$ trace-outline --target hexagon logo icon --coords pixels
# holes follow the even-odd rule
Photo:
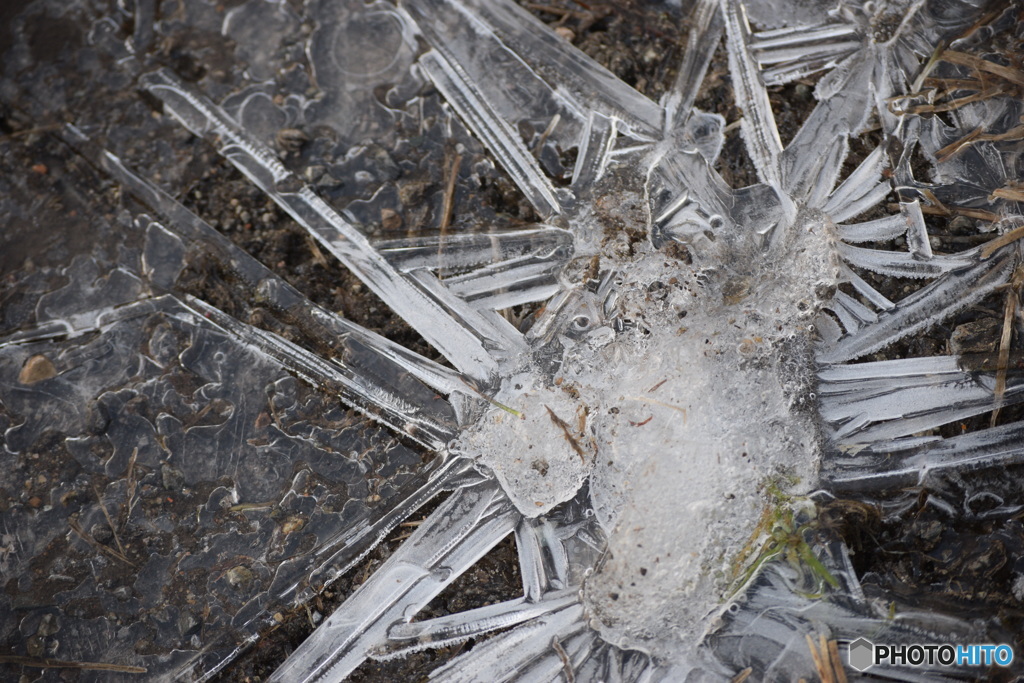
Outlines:
[[[859,638],[849,644],[849,662],[850,666],[858,671],[863,671],[870,667],[874,662],[874,644],[864,638]]]

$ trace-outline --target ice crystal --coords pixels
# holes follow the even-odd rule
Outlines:
[[[271,548],[260,561],[240,562],[229,533],[214,534],[194,556],[150,554],[134,589],[166,569],[210,571],[227,640],[195,642],[150,665],[158,676],[208,678],[271,625],[278,605],[299,605],[350,568],[397,525],[443,492],[451,492],[278,670],[272,680],[343,680],[369,657],[390,658],[507,629],[435,671],[438,679],[726,680],[745,671],[781,681],[816,675],[808,640],[975,638],[985,624],[900,609],[893,619],[866,597],[842,545],[817,534],[817,504],[831,492],[917,484],[936,469],[992,466],[1021,460],[1019,421],[947,438],[935,429],[1021,401],[1024,384],[1009,370],[1007,333],[994,362],[973,365],[967,355],[866,359],[992,295],[1006,291],[1006,330],[1020,313],[1019,191],[1013,177],[1021,102],[994,92],[991,78],[1019,88],[1019,71],[963,52],[982,25],[1007,20],[966,0],[883,4],[695,2],[678,79],[659,103],[640,94],[509,0],[404,0],[398,4],[309,2],[300,17],[288,4],[249,0],[217,19],[200,3],[173,20],[218,28],[232,40],[243,86],[227,88],[136,63],[149,44],[147,3],[135,3],[136,32],[121,53],[149,98],[219,153],[432,347],[444,362],[428,359],[313,302],[92,138],[87,127],[65,126],[60,136],[151,212],[128,220],[142,237],[127,266],[103,277],[83,259],[68,267],[69,284],[40,298],[34,326],[0,339],[4,416],[6,453],[23,451],[34,433],[87,433],[88,412],[37,410],[41,390],[75,407],[99,395],[110,419],[96,434],[68,439],[67,448],[92,471],[125,481],[82,517],[95,524],[105,503],[133,506],[135,468],[159,469],[168,488],[232,478],[197,509],[198,525],[213,528],[218,514],[279,497],[285,518],[259,520],[248,541]],[[339,208],[321,194],[333,185],[323,170],[297,173],[275,152],[306,144],[306,129],[345,139],[348,157],[339,164],[357,184],[375,181],[363,164],[374,136],[401,149],[411,145],[391,130],[412,120],[424,131],[436,116],[457,139],[456,171],[469,143],[483,145],[471,181],[508,178],[539,222],[447,234],[454,184],[440,197],[438,235],[374,238],[362,224],[385,215],[393,182]],[[402,478],[399,455],[388,466],[396,478],[384,511],[313,481],[326,471],[355,490],[368,467],[305,414],[293,375],[440,456],[425,470]],[[422,609],[508,535],[515,535],[523,584],[522,598],[418,621]],[[695,107],[704,77],[723,40],[745,148],[760,182],[734,189],[715,171],[731,123]],[[214,259],[287,326],[263,325],[186,293],[182,275],[196,252]],[[956,210],[988,220],[993,239],[965,250],[937,254],[925,215]],[[784,145],[768,87],[817,78],[810,113]],[[956,100],[953,126],[930,114],[941,108],[921,90],[931,77],[987,96]],[[155,424],[125,409],[134,394],[159,405]],[[287,464],[305,458],[318,464],[288,482]],[[269,417],[245,402],[252,393],[269,393]],[[305,49],[310,71],[279,69]],[[177,418],[189,408],[215,423],[196,426]],[[100,432],[114,447],[105,460],[92,453]],[[937,169],[929,183],[919,177],[918,153]],[[884,675],[916,681],[919,671],[894,667]],[[883,278],[920,281],[903,295]],[[848,166],[852,139],[872,141]],[[179,388],[194,375],[204,388],[190,395]],[[250,434],[274,421],[273,440]],[[234,589],[262,586],[244,601]],[[534,305],[525,320],[509,310]]]

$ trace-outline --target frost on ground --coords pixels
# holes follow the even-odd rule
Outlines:
[[[4,571],[23,574],[34,556],[16,544],[58,547],[65,524],[78,552],[102,545],[96,564],[68,573],[69,590],[115,605],[106,617],[80,610],[66,628],[114,634],[90,656],[146,667],[153,676],[208,679],[279,621],[280,611],[304,605],[425,504],[447,496],[278,669],[272,680],[342,680],[364,663],[493,635],[434,672],[440,680],[660,680],[798,679],[843,664],[826,655],[825,641],[983,642],[992,623],[914,611],[864,593],[844,546],[820,527],[817,506],[837,493],[919,484],[938,470],[996,467],[1020,462],[1023,426],[1013,409],[1024,389],[1010,358],[1019,342],[1021,270],[1019,205],[1020,73],[982,49],[1013,24],[1014,10],[947,1],[879,4],[697,2],[687,9],[689,33],[676,80],[658,103],[640,94],[511,1],[471,0],[290,4],[248,0],[225,13],[199,2],[156,22],[151,3],[137,2],[127,43],[109,18],[99,19],[92,37],[162,110],[165,135],[230,162],[259,193],[294,221],[320,259],[335,258],[439,355],[435,361],[315,303],[154,182],[146,165],[187,176],[174,161],[123,160],[97,143],[104,127],[94,121],[61,127],[59,137],[125,193],[117,220],[134,236],[110,274],[82,258],[0,344],[5,453],[22,454],[39,432],[66,433],[66,449],[92,477],[72,486],[88,505],[63,494],[40,513],[4,512]],[[509,534],[519,555],[523,597],[417,620],[417,615]],[[991,296],[1003,297],[994,353],[875,357]],[[231,37],[231,60],[208,47],[211,69],[182,73],[147,58],[148,26],[172,35],[181,26]],[[184,539],[173,520],[133,515],[141,481],[182,492],[202,541]],[[173,614],[146,596],[168,571],[208,578],[210,605]],[[769,86],[814,83],[815,105],[783,145]],[[741,119],[695,109],[709,66],[722,49]],[[341,413],[315,397],[334,395],[403,440],[354,446]],[[728,136],[738,127],[759,182],[731,188],[718,172]],[[199,257],[225,271],[232,286],[256,302],[248,311],[217,291],[197,294],[188,280]],[[450,185],[431,194],[404,181],[442,158],[454,169]],[[968,248],[929,229],[937,214],[978,221]],[[478,226],[460,226],[452,217],[459,182],[476,190]],[[434,235],[381,234],[420,208],[430,206]],[[501,183],[521,198],[518,219],[487,206],[478,196]],[[133,523],[166,533],[158,548],[121,546]],[[954,435],[945,426],[991,412],[990,428]],[[952,672],[893,667],[878,671],[905,681]],[[102,581],[122,564],[140,576],[124,589]],[[88,659],[87,652],[50,640],[51,659]],[[43,629],[39,608],[5,631]],[[439,457],[418,468],[413,445]],[[105,146],[125,147],[117,128]],[[341,202],[346,182],[360,190]]]

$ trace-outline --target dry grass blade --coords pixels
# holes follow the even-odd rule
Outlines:
[[[97,487],[94,484],[93,489],[104,516],[112,533],[121,555],[126,557],[126,552],[118,536],[116,527],[102,499],[102,497]]]
[[[969,146],[981,142],[990,142],[1013,141],[1024,139],[1024,126],[1018,126],[999,134],[983,134],[981,126],[959,140],[953,142],[936,152],[937,161],[942,162],[946,161]],[[1001,188],[992,195],[996,197],[1001,190],[1007,188]],[[1015,197],[1002,197],[1010,199],[1020,199],[1019,195]]]
[[[983,128],[979,126],[963,137],[947,145],[936,152],[937,161],[944,162],[978,139],[983,133]]]
[[[837,683],[848,683],[847,679],[840,656],[837,641],[833,639],[828,641],[827,645],[829,658]]]
[[[313,238],[307,233],[306,236],[306,243],[311,252],[316,263],[325,268],[329,267],[328,261]]]
[[[1024,285],[1024,267],[1018,267],[1012,279],[1011,284],[1007,291],[1005,300],[1003,326],[1000,340],[994,397],[996,406],[992,413],[990,426],[995,427],[997,423],[1002,399],[1006,389],[1006,384],[1013,329],[1013,320],[1020,306],[1019,294],[1021,286]]]
[[[1012,201],[1024,201],[1024,188],[1017,186],[1012,186],[1008,185],[997,189],[990,194],[990,199],[1006,199]]]
[[[560,122],[561,116],[556,113],[552,118],[548,125],[539,138],[534,148],[533,152],[534,156],[539,158],[541,152],[548,138]]]
[[[980,209],[974,209],[963,207],[957,207],[950,209],[944,207],[932,206],[921,204],[922,213],[929,215],[946,216],[960,216],[988,222],[997,222],[1001,217],[996,213]]]
[[[100,543],[87,532],[83,530],[77,520],[71,519],[69,523],[70,528],[81,538],[89,544],[101,552],[117,560],[125,563],[134,568],[138,566],[121,553]]]
[[[462,160],[462,154],[456,154],[449,169],[448,180],[445,191],[440,228],[443,237],[451,223],[454,205],[454,196],[459,170]]]
[[[1007,245],[1024,237],[1024,224],[988,242],[980,252],[981,259],[987,259],[993,255],[997,250]]]
[[[995,75],[1009,82],[1024,87],[1024,73],[1009,67],[1004,66],[976,56],[952,50],[946,50],[942,55],[942,60],[955,64],[972,68]]]
[[[805,634],[806,641],[814,664],[819,676],[821,683],[835,683],[831,670],[831,666],[828,666],[824,658],[825,652],[819,652],[818,648],[810,634]]]

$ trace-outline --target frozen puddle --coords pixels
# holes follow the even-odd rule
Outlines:
[[[676,80],[655,103],[508,0],[409,0],[398,4],[309,2],[304,7],[250,0],[222,14],[200,3],[157,21],[148,3],[136,2],[128,42],[102,17],[92,37],[167,117],[145,124],[233,165],[260,196],[294,221],[321,261],[339,263],[439,354],[436,362],[315,302],[241,249],[138,166],[154,163],[174,179],[191,171],[171,160],[123,161],[124,143],[92,126],[65,126],[58,135],[127,196],[115,222],[129,236],[114,269],[82,256],[61,271],[65,284],[42,295],[23,328],[0,339],[0,416],[5,454],[22,462],[45,434],[57,434],[73,465],[45,502],[24,496],[2,512],[0,567],[26,595],[63,580],[50,605],[7,599],[4,631],[41,644],[18,656],[142,666],[151,677],[206,680],[358,562],[394,529],[431,501],[440,502],[282,665],[271,680],[342,680],[370,658],[385,660],[491,635],[434,671],[439,680],[796,680],[841,667],[826,642],[986,642],[986,623],[910,609],[864,593],[844,545],[818,521],[818,505],[838,494],[866,495],[923,483],[935,472],[1007,466],[1021,461],[1024,424],[1015,420],[1024,385],[1010,360],[1020,318],[1022,199],[1013,174],[1020,132],[1019,73],[981,54],[1012,16],[949,0],[846,6],[699,1],[687,10],[689,33]],[[516,541],[523,596],[451,615],[416,616],[510,534]],[[985,301],[996,301],[1001,322],[988,353],[906,354],[907,341]],[[231,38],[232,63],[186,74],[148,62],[149,27],[166,36],[205,31]],[[712,63],[728,69],[739,119],[695,109]],[[779,92],[813,83],[813,106],[780,137]],[[737,127],[758,181],[732,188],[717,170],[731,164]],[[200,259],[236,293],[196,295],[193,270]],[[518,218],[480,198],[498,185],[517,192]],[[893,666],[877,672],[900,681],[965,672]],[[969,239],[954,240],[935,216],[973,220]],[[957,434],[944,427],[994,412],[988,427]],[[415,214],[433,231],[398,234]],[[423,181],[425,171],[455,174],[443,185]],[[30,573],[41,556],[47,559],[48,579]]]

